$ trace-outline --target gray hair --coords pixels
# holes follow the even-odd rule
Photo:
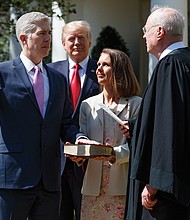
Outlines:
[[[23,15],[17,20],[16,25],[16,35],[22,47],[22,43],[20,39],[20,35],[23,34],[27,35],[31,34],[35,27],[36,27],[36,23],[40,21],[46,21],[50,23],[51,22],[50,18],[46,15],[40,12],[30,12]]]
[[[68,29],[69,31],[72,30],[70,31],[77,29],[86,29],[88,39],[91,40],[91,29],[90,25],[87,21],[83,20],[78,20],[80,21],[73,21],[68,23],[63,26],[62,31],[62,39],[63,43],[65,40],[65,38],[67,34]]]
[[[173,8],[171,8],[167,6],[160,6],[156,5],[152,8],[151,12],[156,14],[154,15],[156,16],[152,16],[151,21],[152,21],[152,25],[159,25],[163,26],[167,34],[171,34],[173,36],[179,36],[183,37],[184,25],[185,27],[184,20],[185,20],[183,15],[177,10]]]

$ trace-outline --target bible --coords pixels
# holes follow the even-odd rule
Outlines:
[[[113,147],[105,145],[99,145],[81,144],[75,145],[69,144],[65,144],[64,147],[64,153],[67,154],[75,156],[86,157],[104,156],[112,156],[113,148]]]

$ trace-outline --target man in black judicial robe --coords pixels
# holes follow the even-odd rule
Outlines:
[[[143,29],[144,33],[143,37],[146,38],[147,47],[147,51],[157,57],[159,61],[154,71],[150,82],[143,97],[139,114],[134,130],[134,136],[132,140],[131,155],[131,172],[128,196],[128,206],[126,212],[126,220],[190,220],[190,177],[189,173],[190,165],[190,48],[184,46],[182,41],[183,37],[184,20],[182,15],[177,10],[170,8],[163,7],[155,9],[148,18],[145,26]]]

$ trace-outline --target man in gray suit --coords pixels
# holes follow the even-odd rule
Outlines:
[[[72,118],[78,123],[79,117],[79,111],[81,102],[85,99],[91,96],[98,94],[99,90],[96,74],[97,62],[89,57],[89,51],[91,44],[91,37],[90,26],[87,21],[73,21],[64,25],[62,32],[62,43],[64,48],[67,52],[68,56],[68,60],[60,61],[53,63],[49,64],[49,65],[62,73],[67,78],[68,88],[70,87],[70,84],[74,70],[74,67],[76,63],[80,65],[79,72],[81,88],[80,94],[76,106],[73,110]],[[74,212],[75,210],[77,220],[81,219],[80,218],[81,196],[81,190],[84,173],[86,164],[83,166],[79,167],[73,162],[67,157],[63,174],[62,175],[62,199],[60,219],[73,220],[74,218]],[[71,91],[69,88],[68,93],[72,96]]]
[[[72,111],[70,102],[67,93],[67,87],[66,78],[57,71],[47,66],[42,60],[49,53],[51,41],[50,19],[42,13],[36,12],[30,12],[20,17],[16,24],[16,31],[17,37],[22,47],[22,51],[19,57],[10,61],[0,63],[0,220],[8,220],[12,219],[17,220],[55,220],[59,218],[60,196],[60,185],[61,181],[60,174],[60,162],[61,158],[60,149],[60,137],[63,142],[68,141],[74,143],[77,136],[79,135],[77,125],[72,119]],[[41,104],[38,100],[38,93],[35,89],[40,82],[41,95]],[[41,81],[36,80],[39,76]],[[39,70],[34,72],[34,68]]]

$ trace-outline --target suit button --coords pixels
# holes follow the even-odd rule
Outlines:
[[[45,124],[42,124],[41,128],[42,127],[43,130],[45,128]]]

